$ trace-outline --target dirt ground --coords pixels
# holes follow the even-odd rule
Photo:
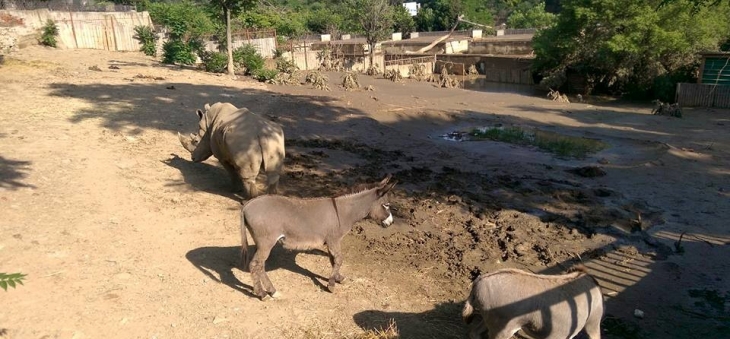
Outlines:
[[[341,74],[329,73],[331,92],[318,91],[307,86],[277,86],[162,65],[141,54],[31,47],[7,56],[0,70],[0,212],[0,272],[26,272],[25,285],[0,293],[0,338],[347,338],[395,322],[402,338],[466,338],[467,329],[459,315],[472,278],[507,266],[545,273],[561,273],[581,259],[602,285],[606,301],[603,338],[730,338],[730,229],[726,221],[730,207],[730,110],[685,108],[683,119],[650,115],[651,106],[597,100],[585,103],[558,104],[541,97],[435,87],[431,84],[359,76],[363,86],[373,85],[374,91],[346,91],[337,85]],[[344,242],[345,261],[341,272],[349,279],[333,294],[324,289],[331,268],[322,251],[295,253],[277,247],[267,263],[270,278],[284,297],[266,303],[252,297],[250,275],[238,269],[240,196],[231,193],[228,176],[214,158],[195,165],[175,135],[196,130],[195,109],[224,100],[264,115],[282,124],[287,138],[286,174],[281,178],[281,194],[308,197],[338,194],[354,184],[374,181],[391,172],[400,183],[391,197],[396,221],[389,229],[368,220],[357,223]],[[610,147],[585,159],[562,159],[529,147],[487,141],[455,142],[439,137],[448,132],[498,124],[534,127],[562,134],[600,139]],[[599,166],[606,175],[586,178],[568,170],[583,166]],[[674,243],[684,233],[680,247]]]

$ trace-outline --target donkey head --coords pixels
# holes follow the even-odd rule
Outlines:
[[[396,185],[397,181],[391,181],[392,175],[388,174],[383,180],[376,185],[375,190],[377,198],[371,205],[368,216],[373,219],[382,223],[385,228],[393,223],[393,217],[390,208],[389,200],[386,194]]]

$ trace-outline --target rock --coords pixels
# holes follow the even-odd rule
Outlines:
[[[636,309],[634,311],[634,316],[640,319],[643,319],[644,317],[644,312],[642,310]]]
[[[522,256],[526,255],[528,253],[529,249],[529,248],[528,244],[524,243],[520,243],[514,247],[514,252],[519,255]]]
[[[456,195],[451,195],[448,197],[448,201],[451,203],[460,203],[462,202],[462,198]]]
[[[218,324],[227,321],[227,319],[222,317],[217,316],[212,320],[213,324]]]

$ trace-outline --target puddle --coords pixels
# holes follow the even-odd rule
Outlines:
[[[592,139],[583,137],[578,137],[532,128],[524,128],[517,126],[505,126],[501,124],[497,124],[492,126],[487,126],[466,128],[450,132],[439,136],[444,140],[457,142],[472,141],[496,141],[525,146],[535,146],[540,149],[562,156],[579,158],[583,158],[590,154],[598,152],[608,147],[608,144],[596,139]]]
[[[538,88],[537,86],[531,85],[508,83],[504,83],[488,81],[484,75],[470,78],[468,77],[464,79],[463,86],[464,89],[487,92],[502,93],[511,93],[532,96],[544,96],[547,92]]]

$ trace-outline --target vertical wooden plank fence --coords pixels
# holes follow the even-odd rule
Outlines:
[[[678,83],[676,89],[676,101],[680,106],[693,107],[705,107],[730,108],[730,85],[718,85],[687,83]]]

